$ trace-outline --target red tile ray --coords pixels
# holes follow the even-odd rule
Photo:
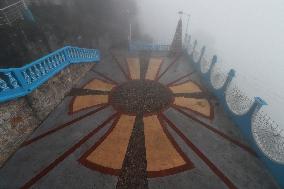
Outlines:
[[[99,126],[97,127],[86,135],[81,139],[74,145],[66,151],[60,156],[56,159],[50,164],[38,173],[22,186],[21,189],[25,189],[29,188],[35,184],[36,182],[42,178],[63,161],[71,154],[76,150],[89,139],[107,125],[107,123],[108,123],[115,118],[116,118],[116,121],[119,117],[119,113],[115,113],[106,120]],[[115,121],[112,123],[115,124]]]
[[[231,180],[216,166],[195,146],[177,127],[164,115],[162,114],[161,116],[168,124],[180,137],[187,145],[188,147],[192,149],[199,158],[203,160],[212,171],[226,184],[229,189],[237,189],[237,188]]]

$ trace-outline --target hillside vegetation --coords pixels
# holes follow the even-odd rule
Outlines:
[[[135,1],[131,0],[79,0],[70,0],[66,1],[34,1],[29,7],[35,17],[36,23],[32,23],[26,20],[19,21],[11,26],[0,27],[0,67],[17,67],[30,62],[50,52],[67,45],[71,45],[88,48],[99,48],[103,50],[116,47],[123,48],[127,48],[127,43],[129,31],[129,23],[131,22],[133,26],[133,33],[134,37],[139,37],[137,19],[137,10]]]

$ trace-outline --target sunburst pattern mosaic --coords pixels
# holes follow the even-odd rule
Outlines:
[[[118,176],[117,188],[122,188],[134,186],[128,183],[147,186],[147,178],[161,177],[175,174],[189,170],[194,169],[195,165],[188,155],[183,151],[170,131],[169,128],[177,134],[184,142],[222,181],[229,188],[236,188],[232,181],[211,161],[207,158],[205,154],[187,137],[183,133],[165,113],[169,109],[173,109],[198,123],[206,129],[224,139],[242,148],[248,152],[254,154],[248,147],[237,141],[220,131],[208,125],[203,120],[211,121],[214,116],[214,110],[213,106],[210,102],[208,94],[198,84],[187,78],[191,74],[187,74],[166,84],[160,82],[161,76],[165,77],[170,67],[177,63],[178,58],[176,58],[169,64],[163,66],[164,62],[162,58],[154,57],[146,61],[146,69],[142,69],[145,65],[138,57],[128,57],[123,64],[117,60],[116,61],[121,72],[127,80],[120,83],[105,75],[95,71],[99,77],[95,77],[81,88],[73,89],[70,95],[74,96],[69,105],[69,115],[80,115],[74,119],[39,135],[25,142],[22,146],[27,146],[66,127],[87,117],[95,115],[108,107],[112,107],[115,112],[101,124],[79,140],[75,144],[37,174],[22,187],[27,189],[34,184],[51,170],[58,165],[87,141],[103,129],[108,129],[91,147],[82,151],[78,160],[80,165],[103,174]],[[110,127],[106,126],[110,123]]]
[[[156,81],[159,69],[163,61],[159,58],[151,58],[148,67],[145,78],[141,78],[140,64],[138,58],[127,58],[127,62],[129,73],[129,80],[121,84],[114,84],[110,82],[97,79],[91,81],[83,88],[90,90],[101,91],[101,93],[92,95],[76,96],[71,107],[71,113],[100,105],[109,104],[119,113],[116,123],[107,135],[80,158],[80,162],[86,166],[96,170],[111,174],[118,175],[122,167],[125,156],[137,115],[143,115],[144,130],[147,166],[147,172],[149,177],[161,176],[193,168],[193,164],[183,153],[176,144],[165,131],[159,116],[163,111],[172,106],[178,106],[190,110],[208,118],[212,118],[213,110],[208,100],[204,99],[189,98],[181,96],[175,97],[175,94],[184,94],[201,93],[202,91],[200,87],[192,81],[187,81],[182,83],[166,86]],[[108,92],[107,95],[102,93]]]

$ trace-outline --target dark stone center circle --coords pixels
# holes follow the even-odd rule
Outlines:
[[[173,100],[173,95],[170,89],[159,83],[155,81],[145,80],[133,80],[128,82],[124,83],[113,89],[110,95],[110,102],[116,110],[125,114],[135,115],[143,113],[144,114],[151,114],[160,112],[170,106]]]

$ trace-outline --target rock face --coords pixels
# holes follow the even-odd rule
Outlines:
[[[37,128],[40,124],[57,105],[62,101],[65,96],[71,89],[94,65],[94,63],[84,63],[82,64],[72,65],[68,67],[63,70],[40,87],[27,96],[6,103],[0,104],[0,168],[4,163],[10,156],[33,131],[36,127]]]
[[[21,99],[14,101],[9,102],[4,104],[0,106],[0,165],[2,165],[5,161],[21,144],[25,139],[37,126],[40,122],[34,114],[31,108],[28,104],[25,98],[21,98]]]
[[[40,121],[43,121],[50,112],[62,101],[66,94],[70,91],[74,84],[76,84],[87,71],[89,71],[94,64],[93,63],[89,64],[85,62],[84,64],[72,65],[63,70],[53,78],[49,80],[39,88],[34,91],[33,93],[29,94],[26,98],[30,105],[33,110],[36,110],[35,114]]]

